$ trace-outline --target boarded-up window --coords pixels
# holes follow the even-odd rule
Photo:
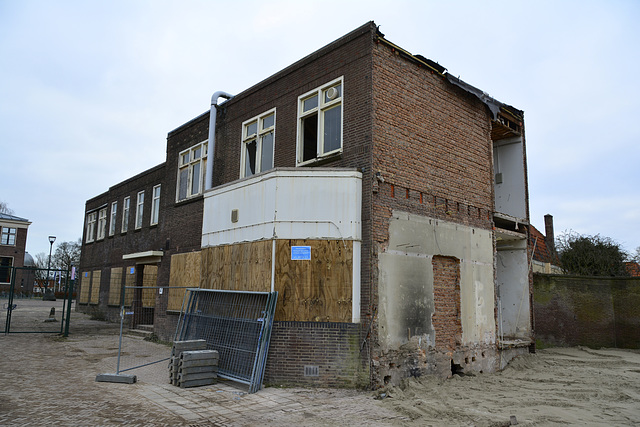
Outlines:
[[[121,300],[122,282],[122,277],[123,267],[115,267],[111,269],[110,276],[109,296],[108,303],[110,305],[120,305]]]
[[[157,280],[157,266],[153,265],[145,265],[143,272],[143,287],[152,289],[142,289],[142,306],[146,308],[151,308],[155,307],[155,303]]]
[[[278,240],[276,247],[275,289],[279,293],[276,310],[275,321],[352,322],[353,245],[351,241],[331,240]],[[292,260],[292,246],[305,246],[310,248],[310,260]]]
[[[91,272],[83,272],[81,279],[81,286],[79,298],[79,304],[87,304],[89,300],[89,296],[91,280]]]
[[[205,278],[201,287],[209,289],[234,290],[266,292],[270,291],[271,275],[272,241],[260,241],[256,242],[230,245],[208,248],[202,251],[202,262]]]
[[[91,285],[91,291],[89,303],[92,304],[98,304],[99,302],[100,287],[101,275],[101,270],[95,270],[92,272]]]
[[[199,288],[201,276],[201,252],[190,252],[188,253],[176,254],[172,255],[171,260],[170,287],[184,287]],[[182,307],[185,291],[184,289],[176,288],[169,288],[167,311],[179,311]]]
[[[131,287],[135,286],[136,282],[136,274],[135,267],[131,266],[126,268],[125,273],[125,287]],[[130,307],[132,303],[134,295],[134,288],[125,288],[125,306]]]

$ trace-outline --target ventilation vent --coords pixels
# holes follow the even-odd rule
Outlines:
[[[238,209],[233,209],[231,212],[231,222],[233,223],[237,223],[238,221]]]
[[[333,87],[327,90],[326,95],[329,100],[332,100],[338,97],[339,92],[337,88]]]
[[[305,365],[304,368],[304,376],[307,377],[318,377],[319,375],[319,367],[317,366]]]

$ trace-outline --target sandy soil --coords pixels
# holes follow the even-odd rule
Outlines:
[[[159,364],[137,371],[140,380],[133,386],[94,382],[96,374],[115,371],[119,325],[95,321],[73,311],[70,337],[65,339],[52,334],[20,334],[0,335],[0,425],[171,425],[198,426],[344,426],[509,426],[513,419],[520,425],[640,425],[640,350],[569,348],[548,349],[517,358],[501,373],[458,377],[443,381],[429,376],[408,380],[400,387],[371,391],[290,388],[266,388],[251,396],[227,385],[189,389],[168,386],[166,364]],[[168,347],[129,337],[124,348],[126,354],[140,361],[150,360],[166,353]],[[35,303],[22,302],[14,320],[33,328],[49,315]],[[26,313],[32,310],[35,314],[29,324]]]
[[[640,425],[640,351],[613,349],[595,349],[581,348],[558,348],[542,350],[534,355],[521,356],[512,362],[502,373],[474,376],[456,377],[445,381],[427,378],[408,381],[404,386],[388,390],[387,396],[380,403],[384,406],[405,415],[409,420],[403,425],[471,425],[480,426],[509,425],[511,416],[515,416],[519,425]]]

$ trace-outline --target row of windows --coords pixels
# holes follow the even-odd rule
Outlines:
[[[297,128],[297,166],[311,164],[320,159],[342,151],[342,142],[343,76],[298,97]],[[276,120],[276,108],[245,121],[242,125],[242,145],[240,178],[247,177],[274,168],[274,156]],[[179,153],[176,199],[177,202],[189,199],[203,192],[207,158],[208,142],[203,141]],[[106,207],[87,215],[87,227],[86,242],[93,242],[97,227],[97,240],[104,239],[108,228],[109,236],[116,234],[116,223],[118,202],[112,202],[108,219]],[[153,188],[150,226],[158,223],[160,193],[160,184]],[[141,229],[145,194],[142,190],[137,195],[135,207],[135,229]],[[126,233],[129,227],[130,197],[123,199],[121,232]]]
[[[8,245],[15,246],[16,242],[17,229],[16,228],[6,227],[2,226],[4,227],[0,227],[1,228],[0,243],[2,245]]]
[[[107,213],[108,207],[104,207],[95,212],[87,213],[87,225],[86,242],[94,242],[94,237],[98,240],[104,239],[107,231]],[[152,191],[152,200],[150,225],[154,225],[158,224],[159,218],[160,203],[161,185],[155,185]],[[144,207],[145,191],[141,191],[137,193],[136,202],[135,229],[142,228],[143,213]],[[129,221],[131,200],[129,196],[123,199],[121,233],[126,233],[129,229]],[[110,206],[108,236],[113,236],[116,232],[116,222],[118,213],[118,201],[113,201]]]
[[[302,95],[298,98],[297,127],[297,154],[296,165],[299,166],[312,163],[324,157],[340,152],[342,148],[342,130],[343,78],[341,77]],[[242,147],[240,178],[245,177],[268,170],[274,167],[276,109],[272,109],[244,122],[242,126]]]

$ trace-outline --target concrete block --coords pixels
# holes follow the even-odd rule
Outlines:
[[[106,373],[97,375],[95,381],[98,382],[102,382],[123,383],[132,384],[136,382],[138,378],[134,375],[122,374],[110,374]]]

